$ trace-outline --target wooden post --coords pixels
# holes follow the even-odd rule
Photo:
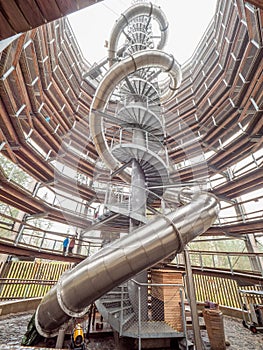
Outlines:
[[[153,318],[156,320],[163,320],[178,332],[183,332],[183,326],[181,308],[180,304],[181,304],[180,290],[183,284],[183,280],[182,273],[173,270],[165,269],[161,270],[152,270],[151,274],[152,278],[152,283],[157,285],[152,287],[152,297],[153,311]],[[171,285],[171,286],[164,284],[175,284],[175,286]]]

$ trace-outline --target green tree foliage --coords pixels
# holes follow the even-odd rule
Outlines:
[[[20,186],[25,187],[27,188],[29,184],[33,181],[33,178],[15,164],[7,158],[1,153],[0,154],[0,168],[1,170],[5,175],[8,180],[14,182]]]
[[[0,168],[2,172],[5,176],[8,181],[13,182],[17,185],[26,189],[32,188],[35,182],[35,180],[23,170],[11,161],[0,152]],[[11,219],[20,216],[20,219],[23,218],[24,212],[4,203],[0,203],[0,237],[7,237],[11,235],[10,231],[14,222],[15,221]],[[30,232],[32,236],[29,242],[34,245],[39,245],[42,239],[43,235],[43,231],[48,230],[52,227],[52,223],[49,221],[42,218],[38,218],[31,221],[30,219],[30,225],[36,227],[36,230],[32,229]]]

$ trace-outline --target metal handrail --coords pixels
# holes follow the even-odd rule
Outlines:
[[[133,279],[131,279],[131,283],[132,282],[137,286],[138,292],[138,332],[137,336],[138,340],[138,350],[142,350],[142,341],[141,343],[142,335],[142,297],[141,292],[143,287],[167,287],[165,286],[179,288],[180,298],[180,304],[182,311],[182,320],[183,336],[187,338],[186,323],[186,321],[184,309],[184,303],[183,290],[185,290],[185,286],[183,284],[171,283],[147,283],[139,282]]]
[[[157,214],[161,215],[164,210],[167,214],[167,209],[170,211],[174,210],[173,209],[170,202],[166,201],[160,196],[154,192],[150,189],[141,187],[141,186],[133,184],[133,187],[139,190],[143,190],[147,193],[148,197],[149,195],[153,196],[156,200],[160,200],[164,204],[166,204],[160,207],[161,211]],[[128,201],[127,203],[126,199],[124,202],[119,202],[119,204],[125,203],[123,204],[127,206],[126,207],[130,208],[130,204],[131,190],[132,192],[130,185],[128,184],[122,185],[124,184],[118,184],[114,183],[113,186],[116,190],[116,188],[125,189],[129,188],[129,192],[124,192],[119,194],[122,195],[123,193],[123,197],[130,197],[127,199]],[[111,188],[110,186],[107,186],[105,190],[105,197],[109,198],[108,199],[107,203],[103,203],[107,206],[108,203],[108,205],[115,204],[110,202],[111,197],[111,193],[107,196],[106,194],[107,191],[111,192]],[[108,183],[109,182],[105,183],[108,184]]]
[[[130,280],[135,284],[139,286],[145,286],[149,287],[156,286],[171,286],[184,288],[184,285],[183,284],[167,283],[147,283],[139,282],[133,279]]]
[[[245,252],[234,252],[212,251],[188,250],[191,258],[191,263],[192,267],[196,267],[201,269],[202,272],[206,269],[215,269],[224,271],[228,270],[233,276],[236,273],[245,272],[249,271],[255,273],[257,272],[263,276],[263,271],[262,266],[261,259],[263,259],[263,252],[252,253],[248,252],[244,253]],[[249,268],[244,269],[236,267],[239,258],[247,259],[248,265]],[[174,262],[169,263],[172,265],[184,265],[183,259],[178,255],[176,255]],[[258,267],[258,270],[255,270],[255,266],[251,267],[251,259],[254,259]],[[225,258],[221,265],[219,260],[216,261],[216,257],[220,258]],[[231,257],[238,257],[235,262],[231,262]],[[205,256],[210,256],[213,260],[205,260]],[[197,258],[199,263],[196,263],[194,260],[195,255]],[[243,267],[245,262],[242,262]]]
[[[43,241],[43,236],[38,236],[41,240],[41,245],[39,245],[37,241],[35,245],[34,245],[24,239],[25,237],[36,238],[36,237],[29,234],[24,233],[21,237],[19,241],[16,242],[16,247],[26,248],[28,250],[39,252],[44,252],[52,254],[53,253],[57,253],[61,254],[62,250],[62,247],[63,239],[59,239],[57,237],[56,239],[46,238]],[[91,251],[95,249],[96,250],[97,250],[101,248],[101,243],[96,243],[88,241],[81,239],[82,244],[81,246],[86,253],[87,254],[83,254],[73,253],[73,256],[81,256],[84,258],[90,255]],[[14,240],[9,239],[5,237],[0,237],[0,242],[4,243],[5,244],[14,244]],[[53,247],[49,248],[44,245],[44,241],[46,241],[46,239],[50,241],[52,246]],[[76,247],[78,246],[78,241],[80,240],[76,240],[75,248]]]

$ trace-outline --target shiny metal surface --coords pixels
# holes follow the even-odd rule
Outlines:
[[[151,220],[148,224],[135,230],[132,234],[124,237],[105,247],[97,253],[82,262],[62,277],[61,281],[60,296],[61,302],[74,314],[80,313],[91,303],[118,285],[140,272],[150,267],[171,254],[175,252],[181,251],[186,244],[199,235],[207,230],[213,223],[217,216],[219,210],[218,201],[214,196],[207,193],[200,193],[194,195],[190,203],[165,216],[160,215]],[[70,319],[71,315],[66,314],[59,305],[57,294],[57,287],[55,286],[44,298],[37,310],[37,325],[39,333],[44,335],[56,333],[62,324]]]
[[[136,53],[131,57],[128,57],[116,64],[109,70],[100,83],[92,102],[89,119],[90,123],[90,130],[97,152],[106,165],[113,171],[117,170],[121,165],[113,156],[110,151],[104,135],[103,128],[102,118],[98,118],[96,115],[96,110],[104,110],[114,87],[119,84],[121,80],[138,69],[150,67],[157,67],[168,72],[171,78],[172,82],[171,86],[174,88],[170,90],[170,96],[166,96],[170,98],[177,92],[174,89],[180,85],[182,77],[180,66],[172,55],[166,53],[158,50],[143,50]],[[120,175],[123,179],[125,181],[129,182],[129,177],[124,171]]]
[[[173,187],[171,186],[165,190],[163,197],[163,199],[167,202],[175,203],[176,202],[183,204],[186,204],[190,202],[193,195],[196,191],[196,189],[188,187],[183,187],[179,186]],[[197,189],[197,192],[201,190],[199,189]]]
[[[139,214],[145,217],[146,213],[146,206],[147,196],[145,180],[145,176],[138,162],[134,159],[132,162],[131,187],[132,186],[130,208],[131,211]],[[133,221],[132,225],[134,228],[136,224]],[[132,228],[130,228],[130,231],[132,231]]]
[[[36,326],[39,333],[47,337],[53,336],[59,331],[60,327],[72,317],[77,317],[86,312],[88,306],[114,288],[171,255],[182,251],[187,243],[207,230],[213,223],[217,216],[219,209],[218,201],[213,195],[200,191],[193,192],[184,188],[171,193],[167,192],[168,199],[177,197],[176,202],[183,205],[166,215],[162,214],[157,215],[145,225],[132,230],[130,234],[121,238],[106,246],[80,263],[71,270],[63,275],[58,283],[43,299],[36,312]],[[97,115],[97,111],[104,111],[115,88],[124,78],[140,69],[154,67],[170,75],[170,85],[168,90],[159,89],[160,93],[155,104],[160,105],[160,99],[169,99],[173,97],[182,80],[180,66],[172,56],[157,49],[145,49],[134,53],[113,65],[99,84],[90,109],[90,131],[97,151],[101,159],[113,172],[120,168],[125,160],[123,156],[119,160],[113,156],[114,147],[111,151],[104,135],[103,119]],[[133,166],[131,176],[123,170],[117,174],[125,181],[131,183],[133,197],[131,202],[133,213],[144,217],[146,209],[147,186],[145,173],[141,161],[146,162],[151,177],[156,178],[156,170],[160,171],[164,168],[168,183],[169,176],[165,162],[157,162],[156,148],[148,149],[150,143],[143,129],[139,130],[135,125],[131,134],[133,138],[128,144],[121,145],[122,149],[135,150],[132,154]],[[111,63],[116,59],[117,45],[121,31],[126,27],[130,19],[142,15],[154,16],[159,24],[161,36],[158,48],[162,48],[165,42],[168,25],[165,17],[158,7],[145,3],[134,6],[126,11],[116,23],[112,31],[109,49],[109,59]],[[151,152],[154,153],[154,172],[150,160]],[[133,106],[136,101],[132,101]],[[158,186],[160,181],[158,176]],[[139,153],[142,148],[143,152]]]
[[[143,4],[138,4],[127,9],[122,15],[116,22],[113,28],[110,36],[109,47],[109,53],[108,57],[110,66],[116,61],[117,57],[117,45],[121,34],[127,25],[130,20],[135,17],[143,15],[149,16],[153,16],[156,20],[158,22],[161,36],[157,49],[161,50],[164,46],[167,39],[168,23],[165,15],[161,9],[155,5],[151,3],[145,3]]]

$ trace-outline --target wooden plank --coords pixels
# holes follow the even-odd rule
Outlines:
[[[2,12],[1,10],[0,13],[0,24],[1,22],[0,29],[0,40],[2,40],[12,36],[16,34],[15,30],[12,27],[9,23],[9,22],[6,18]]]
[[[14,143],[12,144],[16,144],[18,143],[18,139],[14,128],[12,124],[11,122],[10,124],[10,120],[5,108],[2,98],[0,101],[0,109],[1,121],[0,126],[1,124],[1,130],[4,132],[5,136],[9,143],[12,142]]]
[[[56,0],[56,2],[60,10],[63,15],[67,15],[78,10],[78,6],[76,1],[68,0]]]
[[[40,10],[35,1],[36,0],[18,0],[16,1],[20,9],[30,26],[34,28],[35,27],[39,26],[45,23],[45,20]]]
[[[263,1],[261,0],[246,0],[246,1],[255,6],[263,10]]]
[[[6,19],[14,30],[14,34],[17,33],[28,31],[30,29],[30,25],[27,21],[20,9],[14,0],[10,0],[6,1],[4,0],[0,0],[0,5],[2,14],[4,15]]]
[[[62,14],[55,1],[51,0],[36,0],[37,5],[38,5],[43,16],[48,22],[59,18],[62,17]]]
[[[174,286],[152,286],[152,296],[155,298],[154,302],[158,304],[157,299],[161,303],[159,306],[160,311],[158,316],[156,313],[156,317],[163,317],[165,322],[178,331],[182,331],[182,321],[181,308],[180,287]],[[177,284],[182,285],[183,283],[182,274],[171,270],[153,270],[151,274],[153,284]],[[162,315],[160,314],[162,309]]]
[[[21,265],[19,261],[15,261],[14,263],[13,261],[12,270],[10,276],[12,278],[19,278],[20,276],[21,269]],[[8,290],[8,295],[7,295],[9,298],[16,297],[18,296],[16,291],[17,287],[15,284],[11,284],[10,287],[9,292]]]
[[[16,44],[16,48],[13,58],[13,65],[15,68],[18,64],[21,54],[21,53],[23,49],[24,42],[26,34],[22,34],[19,38],[19,40],[18,38]]]
[[[10,295],[9,290],[10,292],[11,286],[12,285],[4,284],[3,283],[3,287],[1,291],[1,298],[5,299],[5,297]],[[12,270],[13,268],[14,262],[10,261],[8,264],[7,273],[4,277],[10,277],[9,274],[12,274]]]

